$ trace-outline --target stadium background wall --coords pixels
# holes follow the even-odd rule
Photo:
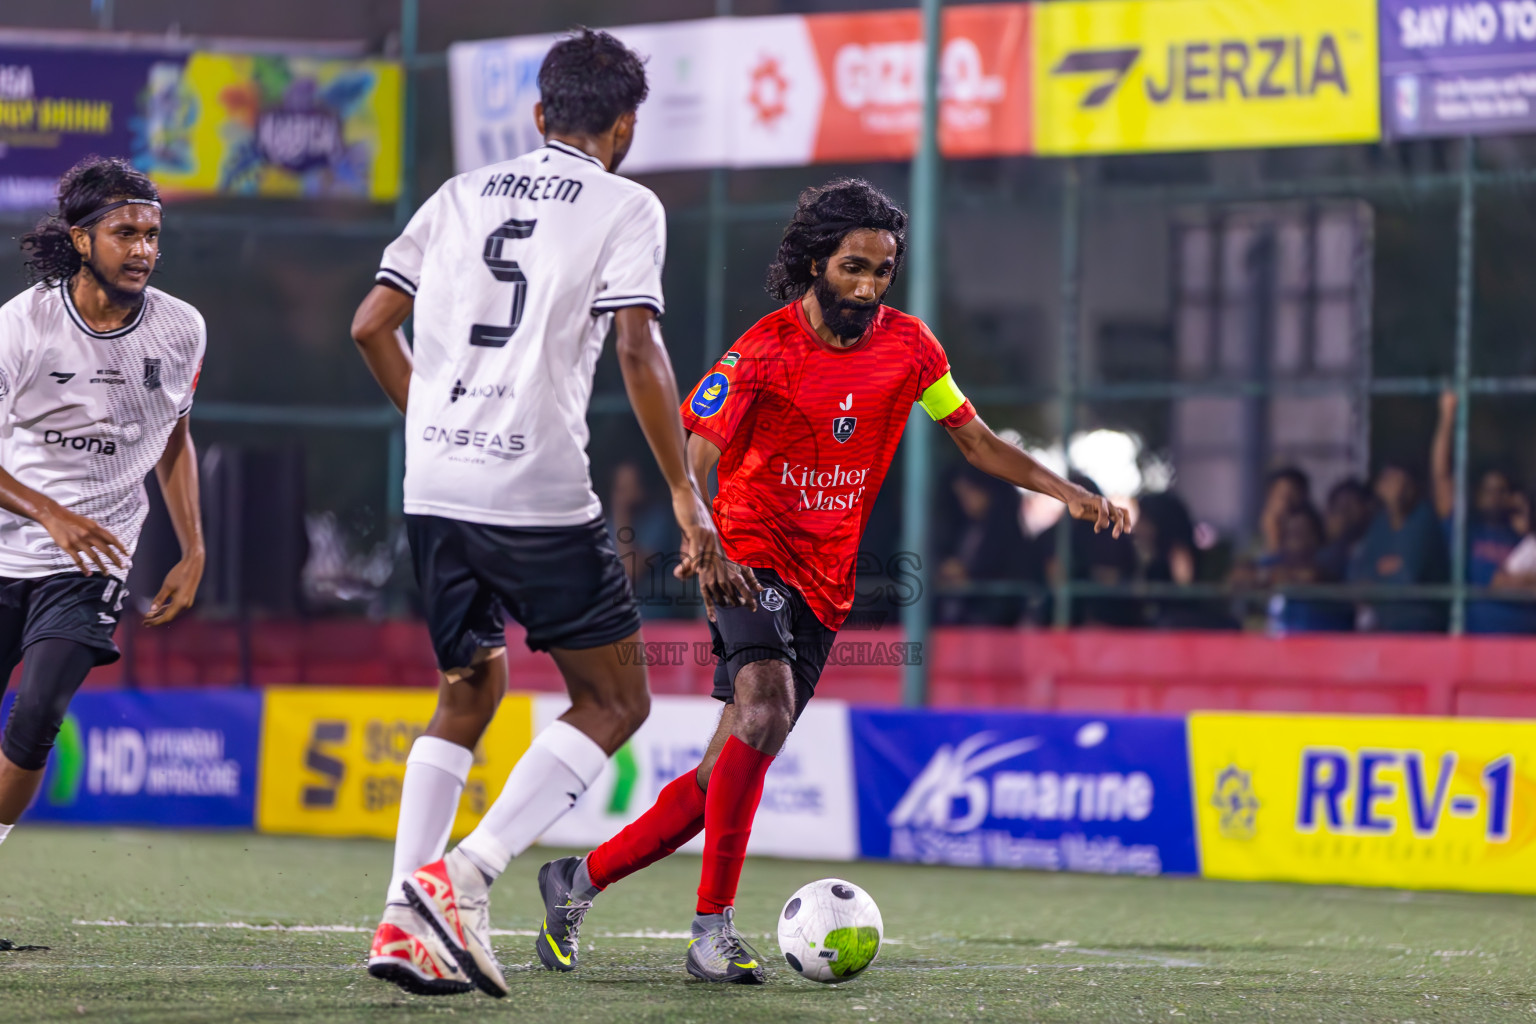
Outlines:
[[[1201,874],[1205,877],[1532,893],[1536,885],[1536,721],[1221,713],[1169,717],[866,708],[826,699],[814,704],[769,775],[751,851],[760,855],[812,859],[873,859],[1122,874]],[[392,839],[405,756],[433,710],[430,692],[380,689],[274,688],[259,692],[185,691],[83,693],[76,699],[28,821],[183,827],[253,827],[269,832]],[[546,840],[551,845],[592,847],[644,811],[660,787],[694,763],[719,709],[708,697],[658,697],[651,718]],[[535,729],[557,717],[568,704],[551,695],[509,694],[477,755],[453,834],[462,836],[479,820]]]

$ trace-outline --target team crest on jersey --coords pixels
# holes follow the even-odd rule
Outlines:
[[[144,362],[144,385],[147,390],[153,390],[161,388],[162,384],[161,375],[161,359],[145,357]]]
[[[729,391],[729,379],[722,373],[716,372],[708,375],[700,383],[690,404],[691,410],[700,418],[708,418],[719,412],[725,401]]]
[[[832,432],[836,441],[844,444],[854,433],[857,417],[849,416],[833,417]]]
[[[785,601],[784,596],[777,590],[772,587],[765,587],[758,597],[762,607],[769,612],[776,612],[784,607]]]

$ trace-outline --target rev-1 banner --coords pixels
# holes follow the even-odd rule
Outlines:
[[[864,857],[928,863],[1143,875],[1198,873],[1184,720],[1177,718],[1133,718],[988,712],[948,712],[854,708],[850,714],[858,795],[861,852]]]

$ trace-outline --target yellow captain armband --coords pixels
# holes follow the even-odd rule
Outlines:
[[[942,377],[923,392],[920,401],[928,415],[935,421],[941,421],[948,417],[961,407],[966,401],[965,397],[954,382],[950,372],[946,372]]]

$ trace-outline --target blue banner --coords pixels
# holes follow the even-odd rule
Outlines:
[[[1452,136],[1536,131],[1536,3],[1479,1],[1450,3],[1440,0],[1382,0],[1379,6],[1381,86],[1384,132],[1391,137]]]
[[[1185,721],[1181,718],[1121,717],[855,708],[850,714],[857,785],[862,856],[914,862],[1121,874],[1196,874],[1199,868],[1191,800]]]
[[[182,826],[253,826],[262,700],[260,692],[227,690],[87,691],[80,692],[72,702],[48,765],[41,792],[25,818],[36,821]],[[9,715],[9,699],[1,714]]]

